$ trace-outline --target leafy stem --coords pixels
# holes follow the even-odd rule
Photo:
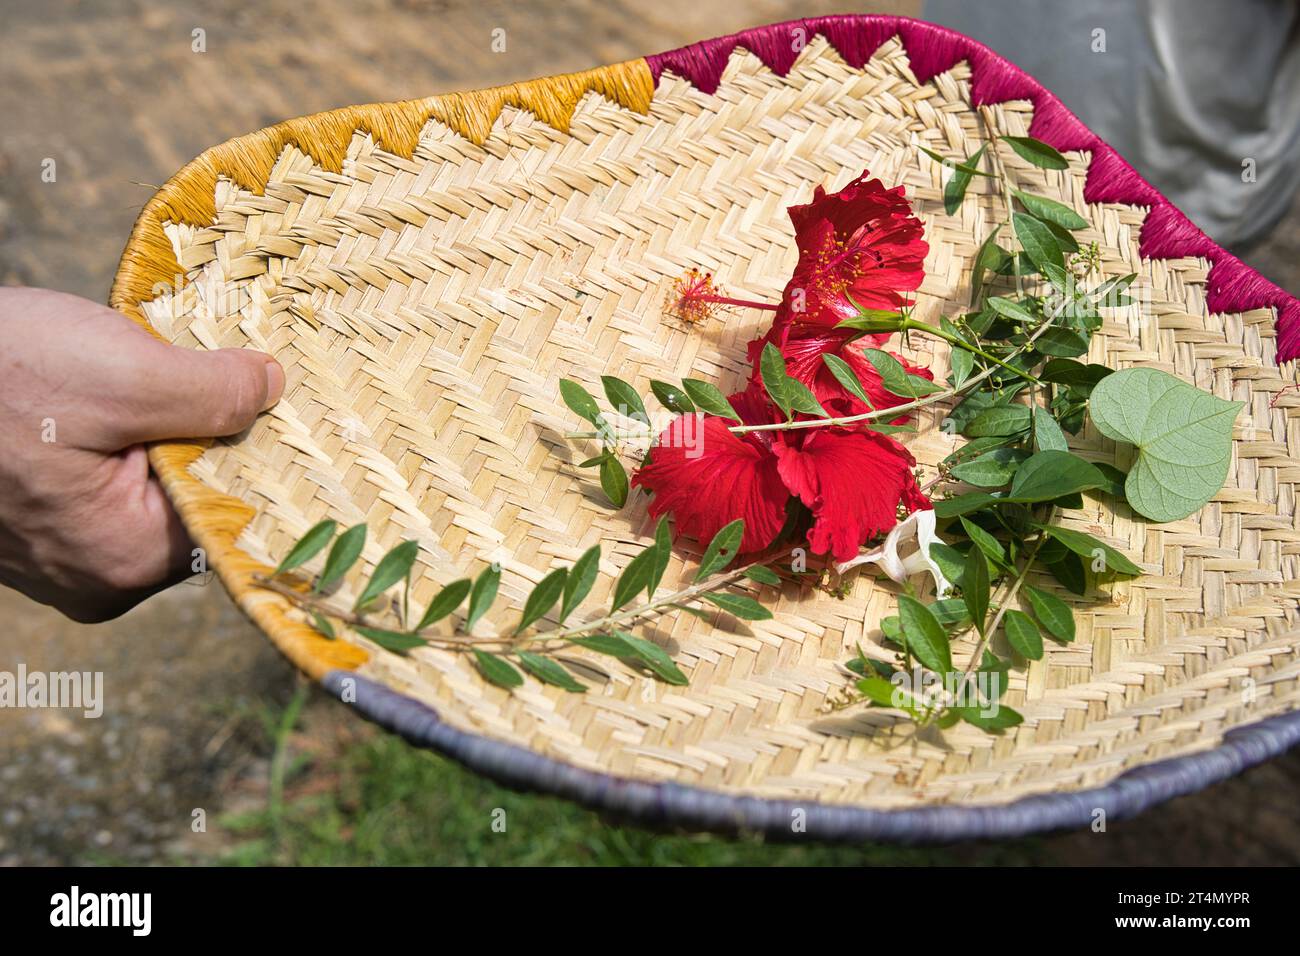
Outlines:
[[[1002,360],[960,337],[944,330],[909,318],[903,322],[902,329],[916,331],[933,336],[980,357],[1036,385],[1043,384],[1039,378]]]
[[[894,418],[904,413],[949,399],[969,392],[996,373],[999,368],[994,365],[971,377],[958,387],[953,387],[907,403],[848,416],[806,419],[769,424],[731,426],[730,431],[735,434],[770,431],[777,431],[846,425],[883,418]],[[1034,344],[1053,324],[1052,317],[1047,317],[1016,351],[1010,354],[1011,358],[1031,351]]]
[[[1024,564],[1015,578],[1007,588],[992,619],[984,630],[965,668],[961,679],[954,692],[954,699],[960,701],[993,636],[997,631],[1021,588],[1027,579],[1039,550],[1048,538],[1046,530],[1039,530],[1034,542],[1026,554]],[[1056,507],[1052,505],[1043,524],[1050,525],[1056,514]],[[933,714],[922,723],[928,723]]]

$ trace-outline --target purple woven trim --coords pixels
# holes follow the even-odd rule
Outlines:
[[[820,33],[852,67],[860,69],[886,40],[899,35],[918,81],[924,83],[963,60],[970,62],[972,102],[976,106],[1026,99],[1035,104],[1030,134],[1062,151],[1092,151],[1092,155],[1083,196],[1088,203],[1102,202],[1151,207],[1139,237],[1139,255],[1150,260],[1201,256],[1211,262],[1206,294],[1207,307],[1213,313],[1232,313],[1267,307],[1277,309],[1277,361],[1284,362],[1300,356],[1300,302],[1212,241],[1178,209],[1032,77],[985,46],[957,32],[910,18],[878,15],[838,15],[785,22],[706,41],[645,58],[657,85],[664,71],[681,76],[705,93],[715,93],[730,54],[738,46],[750,51],[778,75],[786,76],[798,56],[796,49]]]
[[[1158,761],[1126,772],[1108,784],[1085,790],[1026,797],[998,806],[935,806],[887,810],[803,801],[736,796],[672,783],[650,783],[582,769],[512,744],[457,729],[443,722],[434,710],[379,683],[352,672],[335,670],[324,675],[323,686],[370,720],[416,745],[436,751],[506,786],[554,795],[643,824],[674,826],[723,832],[759,831],[779,840],[795,838],[791,825],[798,814],[806,826],[797,838],[836,841],[875,840],[913,844],[1004,838],[1089,826],[1101,809],[1109,820],[1127,819],[1151,807],[1232,776],[1300,744],[1300,711],[1281,715],[1227,732],[1221,744],[1208,751]]]

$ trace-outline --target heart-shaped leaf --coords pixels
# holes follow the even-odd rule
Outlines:
[[[1125,482],[1125,495],[1134,509],[1152,521],[1165,522],[1181,519],[1199,510],[1222,488],[1228,470],[1232,451],[1232,427],[1243,403],[1223,400],[1160,370],[1145,368],[1121,370],[1103,379],[1094,389],[1090,401],[1091,416],[1098,429],[1108,437],[1134,445],[1138,454]]]

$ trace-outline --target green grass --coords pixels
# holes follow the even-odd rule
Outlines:
[[[293,759],[287,741],[305,698],[301,693],[268,727],[275,741],[268,804],[264,809],[221,820],[224,828],[237,834],[240,841],[222,863],[242,865],[774,865],[919,865],[961,862],[1024,862],[1024,845],[989,847],[955,858],[950,850],[873,846],[850,847],[767,843],[755,835],[732,838],[649,831],[616,823],[562,800],[519,793],[497,786],[443,758],[412,747],[391,735],[376,735],[347,749],[330,767],[339,783],[328,792],[286,801],[282,793],[305,768]]]

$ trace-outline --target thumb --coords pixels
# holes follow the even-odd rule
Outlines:
[[[285,382],[284,371],[277,361],[265,353],[239,348],[203,351],[156,342],[157,350],[137,373],[129,401],[117,404],[116,440],[120,448],[135,443],[167,439],[216,437],[234,434],[250,426],[259,413],[271,407],[280,398]]]

